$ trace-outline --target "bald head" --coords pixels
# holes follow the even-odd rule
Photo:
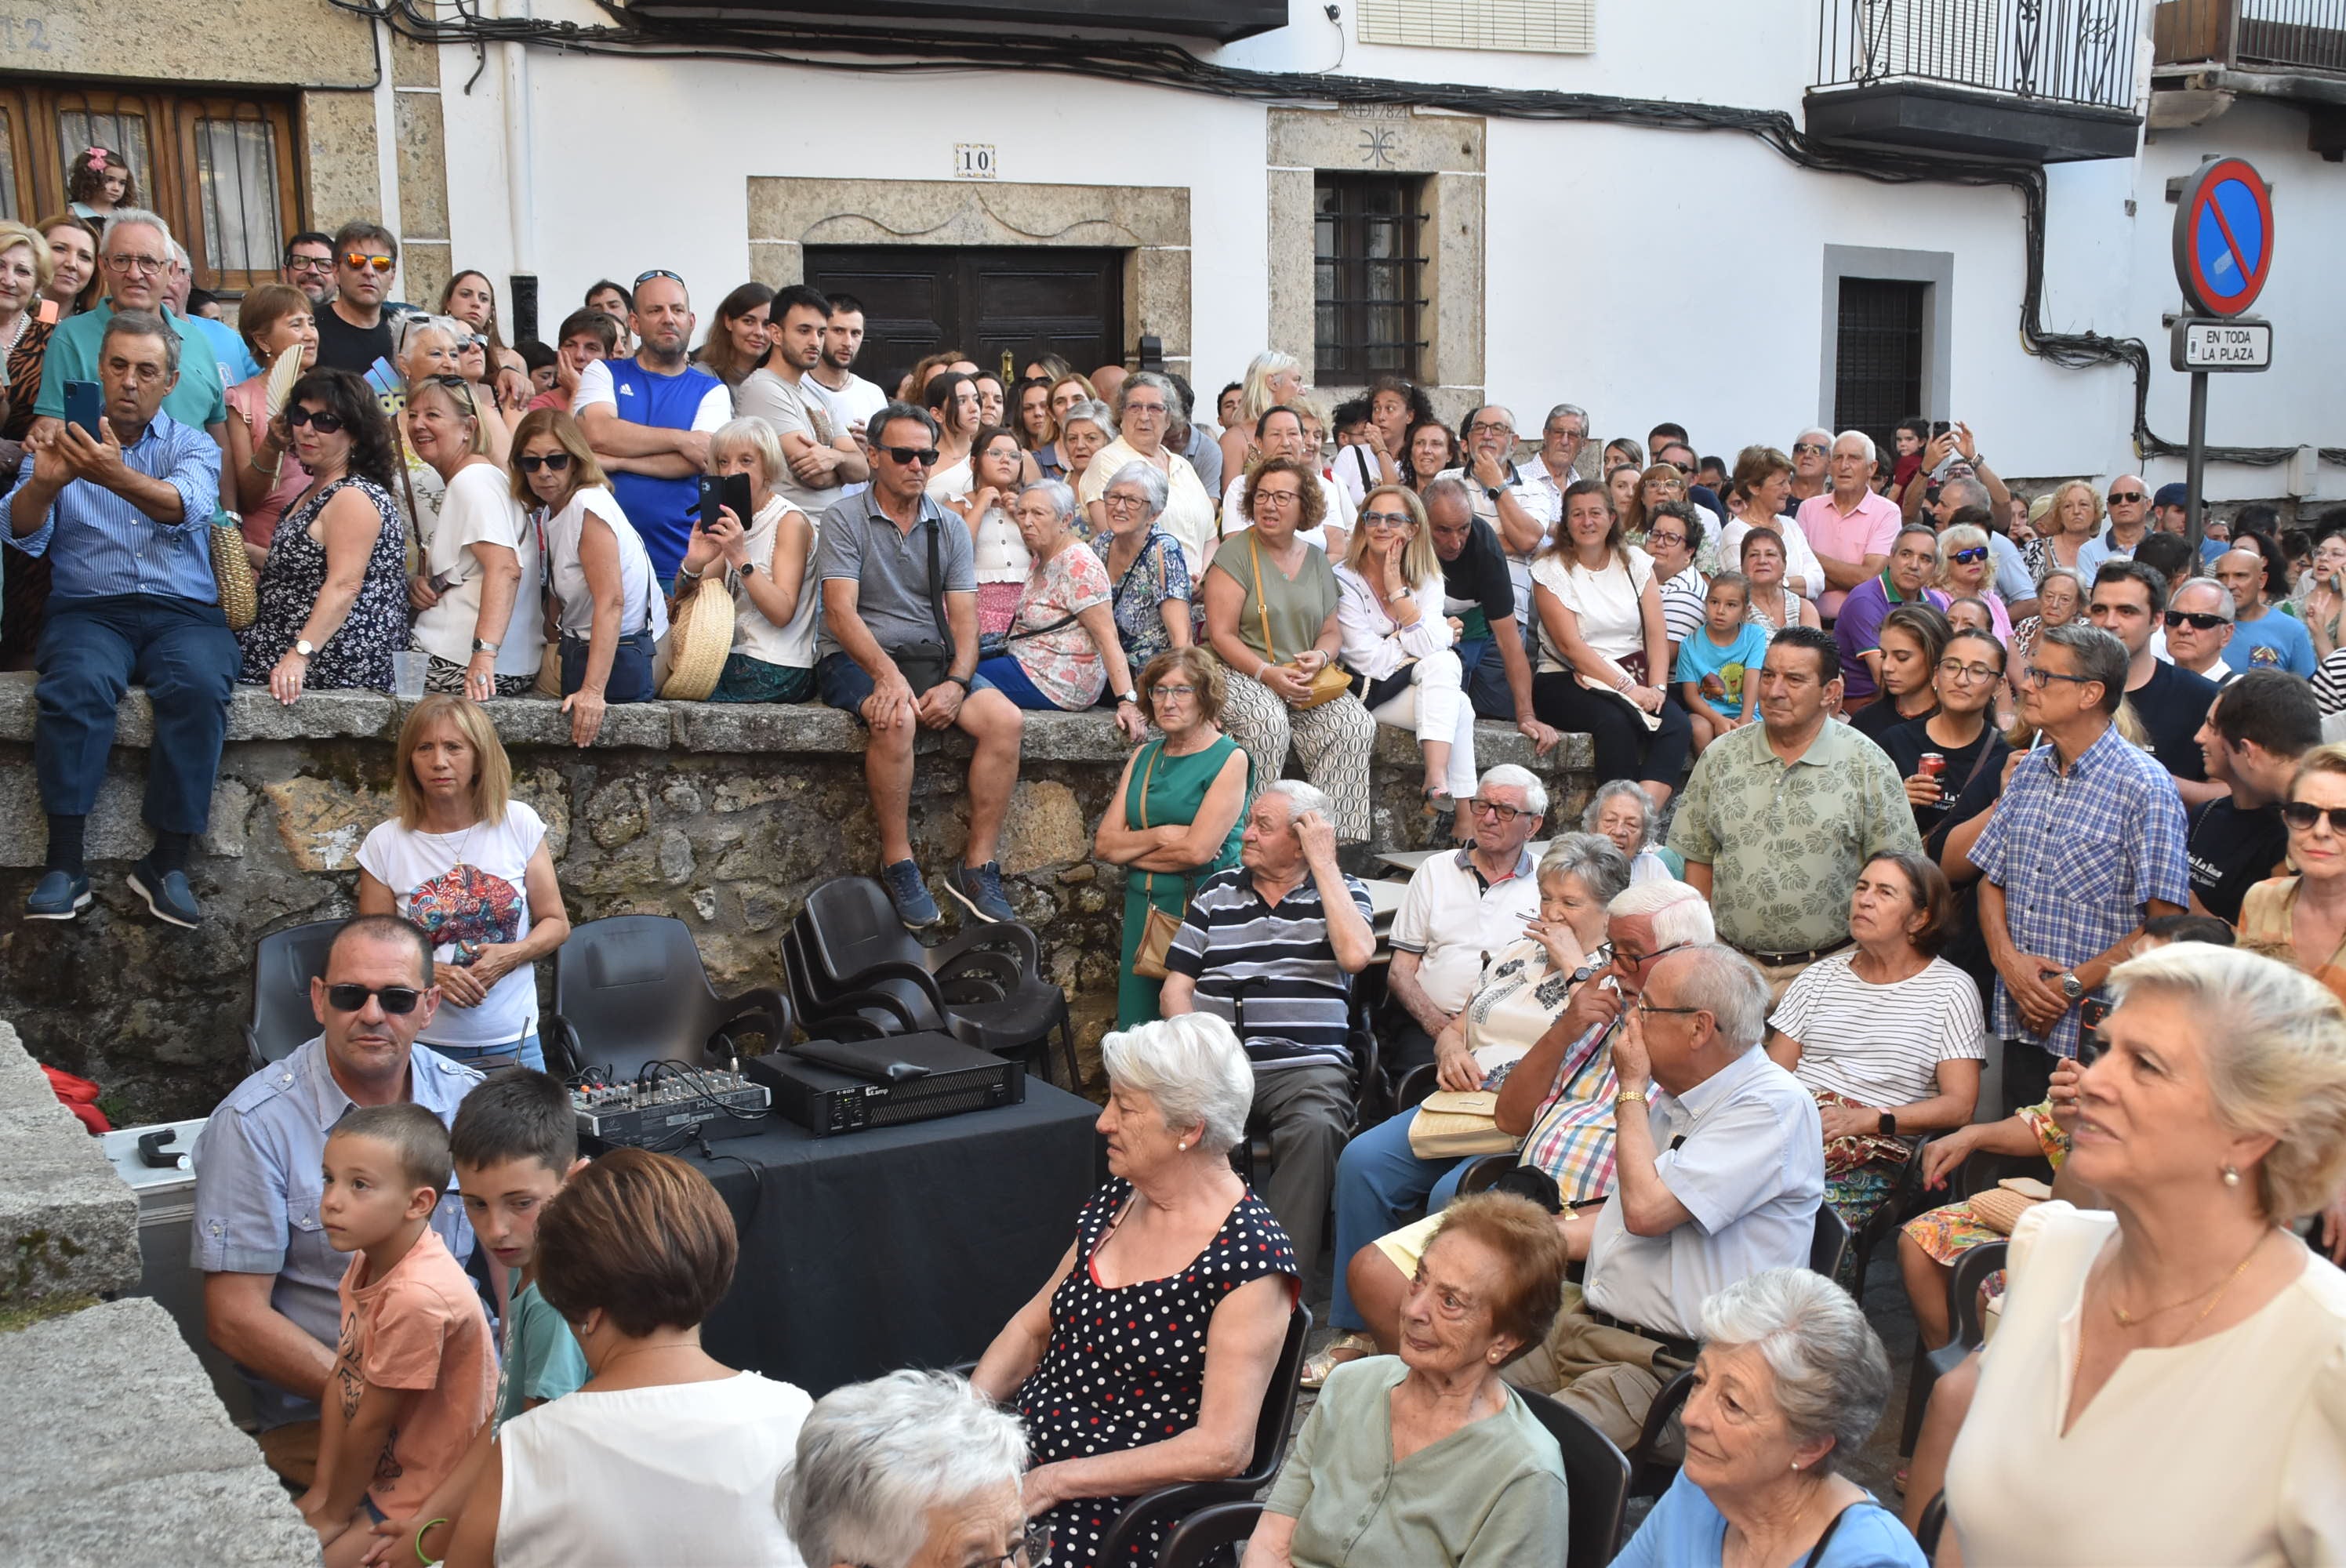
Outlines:
[[[2260,606],[2267,581],[2267,564],[2263,555],[2254,549],[2240,548],[2226,552],[2214,562],[2210,569],[2211,575],[2232,594],[2236,618],[2240,613],[2252,611]]]

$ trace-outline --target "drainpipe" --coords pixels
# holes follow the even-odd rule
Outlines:
[[[526,44],[514,40],[504,45],[504,101],[509,214],[513,263],[510,285],[514,305],[513,341],[538,338],[538,286],[534,229],[534,145]],[[502,9],[506,19],[527,19],[530,0],[505,0]]]

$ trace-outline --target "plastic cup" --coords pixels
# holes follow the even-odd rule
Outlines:
[[[422,698],[425,694],[430,655],[423,651],[405,650],[393,653],[393,695],[403,700],[413,701]]]

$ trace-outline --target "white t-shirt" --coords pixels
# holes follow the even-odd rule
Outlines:
[[[1770,530],[1781,537],[1786,559],[1785,577],[1800,579],[1803,591],[1800,596],[1814,601],[1826,588],[1823,570],[1804,532],[1790,515],[1780,515],[1770,524]],[[1755,524],[1739,517],[1727,524],[1717,537],[1720,569],[1741,572],[1740,542]]]
[[[744,379],[735,395],[735,407],[741,417],[763,418],[780,434],[801,434],[820,446],[830,446],[846,431],[836,422],[831,406],[810,377],[792,383],[770,369],[761,368]],[[800,484],[786,463],[781,472],[770,476],[775,493],[811,517],[816,516],[841,499],[842,486],[810,487]]]
[[[1646,642],[1640,595],[1654,578],[1650,558],[1638,549],[1628,548],[1627,571],[1617,555],[1610,557],[1602,572],[1592,573],[1560,553],[1544,551],[1531,565],[1534,584],[1545,587],[1577,617],[1579,636],[1595,653],[1616,660],[1645,650]],[[1540,636],[1541,670],[1562,671],[1571,668],[1543,624]],[[1650,681],[1667,681],[1669,672],[1647,672]]]
[[[362,868],[393,892],[398,914],[421,927],[434,943],[434,957],[440,962],[461,963],[463,946],[520,942],[532,926],[525,875],[527,864],[546,838],[545,824],[529,805],[511,799],[500,823],[482,822],[455,833],[435,834],[409,830],[393,818],[373,828],[356,856]],[[538,1007],[534,965],[522,965],[506,973],[475,1008],[457,1007],[444,1000],[434,1018],[416,1036],[426,1044],[470,1049],[514,1044],[537,1029]]]
[[[573,396],[571,411],[575,418],[589,407],[600,404],[617,409],[617,397],[607,361],[591,361],[580,373],[579,384]],[[689,429],[698,432],[713,432],[733,417],[733,393],[720,382],[704,395]]]
[[[1916,976],[1887,985],[1867,983],[1852,973],[1852,954],[1840,953],[1819,961],[1795,979],[1770,1021],[1772,1027],[1800,1044],[1801,1054],[1794,1074],[1806,1087],[1836,1092],[1879,1109],[1892,1109],[1928,1099],[1936,1093],[1935,1066],[1943,1060],[1984,1060],[1984,1025],[1977,989],[1971,978],[1943,958],[1933,958]]]
[[[499,1431],[504,1485],[494,1558],[501,1568],[565,1568],[609,1563],[723,1563],[728,1568],[804,1568],[776,1510],[775,1484],[794,1462],[797,1441],[812,1400],[794,1385],[743,1371],[729,1379],[628,1390],[576,1391],[511,1419]]]
[[[1526,850],[1511,876],[1485,886],[1467,850],[1433,855],[1413,873],[1392,925],[1391,943],[1394,950],[1421,954],[1417,982],[1436,1008],[1455,1014],[1472,1000],[1488,960],[1523,940],[1525,924],[1538,915],[1539,891],[1535,859]]]
[[[1323,524],[1302,535],[1325,548],[1325,527],[1333,525],[1348,535],[1354,529],[1357,508],[1353,498],[1338,481],[1324,474],[1318,475],[1325,504]],[[1252,525],[1251,521],[1240,508],[1247,478],[1243,473],[1227,487],[1221,513],[1224,539]]]
[[[523,572],[494,667],[499,676],[534,675],[539,668],[543,640],[539,616],[541,564],[536,542],[503,469],[490,461],[468,464],[449,479],[436,513],[424,526],[422,541],[424,574],[430,577],[455,576],[458,580],[432,607],[418,614],[413,626],[413,645],[459,666],[471,660],[483,596],[484,567],[471,547],[478,543],[514,549]]]
[[[820,522],[810,517],[807,555],[800,562],[801,585],[791,618],[786,626],[778,628],[766,619],[740,581],[735,581],[734,650],[767,664],[791,668],[811,668],[814,663],[813,647],[821,612],[821,585],[811,570]],[[743,540],[750,562],[771,582],[780,523],[794,508],[779,494],[757,513]]]
[[[887,394],[877,384],[851,372],[846,386],[834,390],[811,373],[803,378],[803,384],[814,391],[830,406],[839,433],[852,433],[852,426],[858,424],[868,426],[870,421],[889,401]]]
[[[580,488],[558,515],[540,518],[547,580],[559,605],[558,626],[564,636],[591,636],[594,602],[579,557],[579,539],[589,510],[608,525],[619,547],[624,598],[619,635],[624,636],[649,627],[656,640],[667,635],[668,621],[664,596],[656,590],[646,548],[617,500],[607,489],[598,486]]]

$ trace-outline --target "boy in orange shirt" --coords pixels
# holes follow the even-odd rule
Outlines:
[[[470,1281],[427,1223],[451,1176],[449,1135],[434,1112],[412,1103],[353,1109],[333,1130],[324,1150],[320,1219],[334,1249],[355,1254],[341,1282],[341,1341],[323,1410],[317,1480],[298,1505],[320,1535],[328,1568],[357,1564],[369,1550],[372,1522],[412,1515],[462,1459],[490,1413],[497,1375],[487,1320]]]

